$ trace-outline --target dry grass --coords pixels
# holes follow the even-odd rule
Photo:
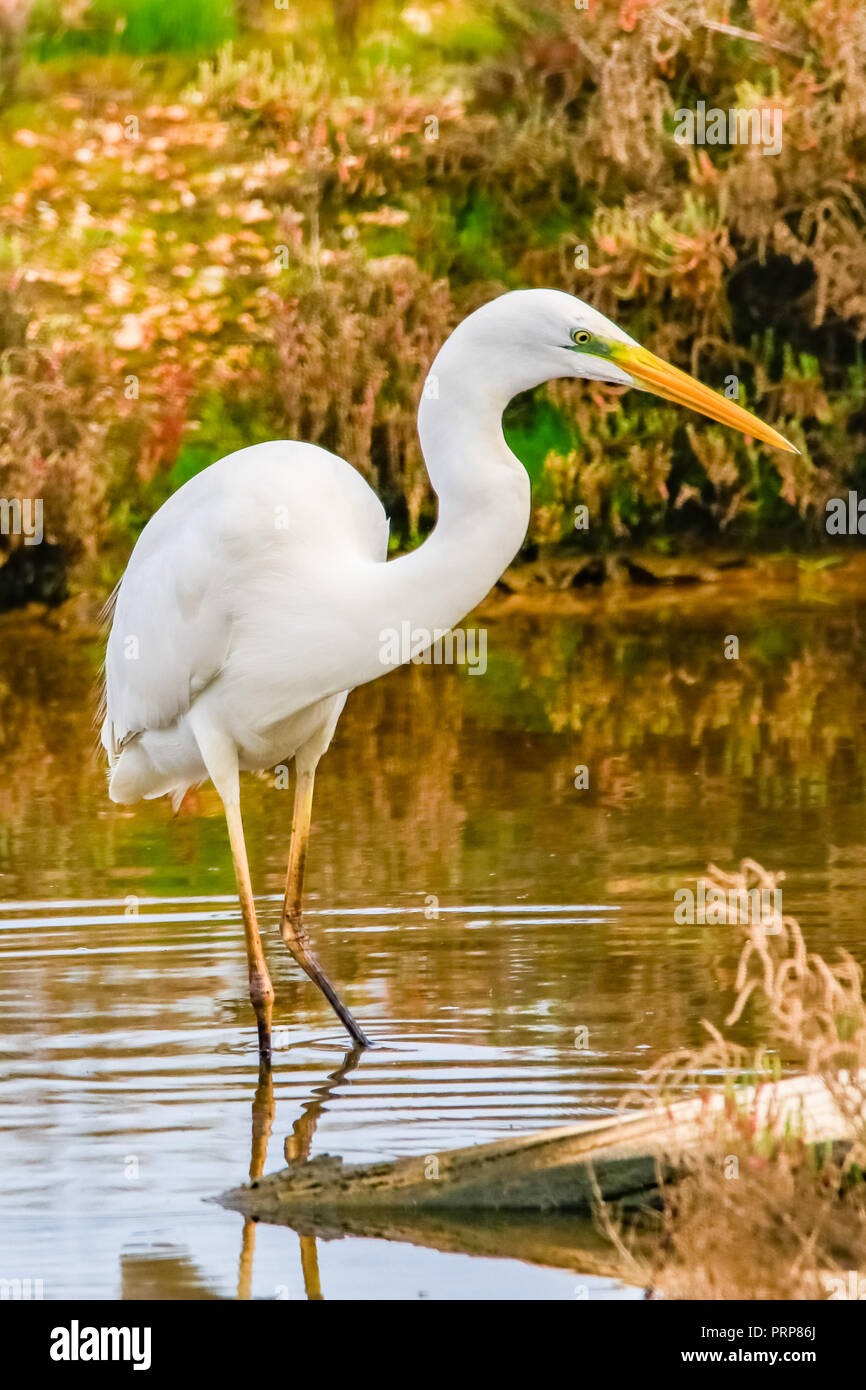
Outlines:
[[[80,353],[36,351],[13,347],[0,354],[0,475],[4,496],[42,500],[46,540],[65,546],[71,555],[94,554],[102,537],[92,521],[104,511],[110,461],[106,453],[112,403],[105,390],[94,384]],[[20,542],[13,536],[0,536],[0,548],[13,548]]]
[[[634,1274],[660,1297],[699,1299],[789,1299],[851,1297],[850,1288],[866,1288],[866,1200],[866,1013],[862,969],[844,950],[833,964],[808,948],[797,920],[787,916],[748,924],[736,980],[737,998],[725,1023],[733,1027],[747,1007],[760,1008],[785,1059],[824,1081],[849,1127],[850,1139],[841,1144],[809,1145],[795,1126],[774,1124],[772,1115],[759,1124],[754,1105],[738,1102],[734,1087],[739,1083],[763,1084],[779,1078],[778,1053],[747,1052],[708,1023],[709,1041],[699,1050],[682,1050],[661,1060],[646,1079],[653,1104],[688,1085],[709,1094],[723,1078],[728,1099],[722,1117],[709,1119],[700,1152],[685,1157],[677,1181],[661,1179],[662,1229],[653,1259],[636,1262]],[[779,879],[748,859],[733,876],[711,866],[706,879],[722,890],[774,889]]]
[[[426,369],[456,320],[447,281],[432,282],[410,257],[397,255],[370,261],[352,250],[330,256],[325,267],[316,266],[305,289],[274,312],[273,331],[277,357],[276,381],[288,435],[323,445],[354,461],[381,492],[393,514],[395,506],[410,535],[417,535],[421,507],[429,486],[419,446],[415,420]]]

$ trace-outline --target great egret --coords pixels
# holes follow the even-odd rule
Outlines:
[[[259,935],[243,833],[239,793],[239,770],[262,770],[294,759],[296,775],[291,840],[280,932],[296,961],[319,987],[357,1044],[370,1045],[311,951],[301,917],[303,880],[316,766],[330,743],[350,689],[374,679],[410,656],[383,642],[383,634],[408,630],[433,637],[457,624],[486,594],[520,549],[530,516],[530,480],[503,437],[501,417],[511,398],[550,379],[575,377],[641,388],[692,408],[782,450],[794,447],[744,409],[656,357],[592,307],[559,290],[525,290],[504,294],[465,318],[437,353],[417,413],[420,444],[439,505],[438,523],[424,545],[387,562],[388,522],[382,505],[355,467],[310,443],[276,441],[242,449],[215,462],[172,495],[143,529],[115,595],[105,663],[105,709],[101,735],[110,766],[109,796],[119,804],[170,795],[176,808],[188,788],[210,777],[224,805],[245,933],[251,1001],[257,1018],[260,1055],[269,1061],[273,991]]]

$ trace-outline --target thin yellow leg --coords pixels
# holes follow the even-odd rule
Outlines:
[[[260,1058],[268,1066],[271,1059],[271,1022],[274,993],[261,943],[252,891],[239,803],[229,802],[225,808],[244,929],[247,954],[250,998],[257,1018]]]
[[[281,932],[285,943],[296,961],[324,995],[351,1036],[359,1046],[368,1048],[371,1044],[349,1011],[342,1002],[335,988],[323,970],[310,946],[302,921],[302,904],[303,882],[309,835],[314,783],[314,770],[297,771],[294,801],[292,831],[284,904],[281,919]]]
[[[310,828],[315,775],[314,771],[296,773],[291,839],[282,919],[301,920],[303,884]]]

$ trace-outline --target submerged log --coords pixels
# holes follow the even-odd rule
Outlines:
[[[220,1202],[253,1218],[297,1224],[306,1214],[318,1228],[328,1224],[343,1230],[363,1214],[367,1228],[374,1213],[431,1213],[453,1211],[590,1211],[598,1197],[624,1205],[646,1205],[658,1185],[660,1173],[674,1172],[685,1154],[710,1146],[732,1105],[747,1116],[757,1132],[794,1133],[810,1144],[850,1140],[853,1131],[823,1081],[816,1076],[798,1076],[775,1082],[686,1099],[631,1113],[431,1155],[370,1164],[345,1165],[341,1158],[325,1155],[289,1166],[222,1195]]]

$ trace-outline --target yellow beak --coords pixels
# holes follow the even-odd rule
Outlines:
[[[800,452],[775,430],[733,401],[700,383],[689,375],[659,358],[641,346],[616,344],[610,354],[615,363],[631,375],[641,388],[675,403],[686,406],[712,419],[736,429],[746,435],[782,450],[796,454]]]

